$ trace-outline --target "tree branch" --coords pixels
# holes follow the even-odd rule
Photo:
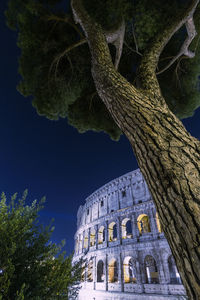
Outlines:
[[[135,45],[136,49],[136,53],[139,53],[138,45],[137,42],[134,30],[134,27],[132,23],[131,27],[132,25],[132,32]]]
[[[82,0],[71,0],[71,5],[74,17],[75,23],[79,23],[81,26],[84,32],[88,42],[89,47],[91,52],[92,60],[95,64],[102,65],[106,65],[112,67],[113,67],[112,60],[109,49],[107,44],[105,35],[100,25],[93,21],[89,15],[86,11],[83,5]]]
[[[99,23],[94,22],[86,11],[83,5],[82,0],[72,0],[71,3],[73,13],[75,21],[75,23],[79,23],[84,31],[91,51],[92,57],[98,64],[105,64],[105,59],[110,66],[113,65],[109,49],[107,43],[111,43],[116,47],[115,68],[117,69],[121,58],[124,39],[125,31],[125,24],[123,20],[122,22],[117,30],[107,31],[108,32],[103,31]],[[104,55],[102,56],[102,52]]]
[[[60,53],[56,56],[51,64],[49,71],[50,74],[52,70],[54,65],[56,65],[55,68],[55,75],[57,74],[58,64],[59,66],[60,59],[66,55],[72,50],[77,47],[87,42],[86,38],[83,39],[71,45],[67,48],[61,53]],[[70,66],[72,65],[69,59],[68,57],[69,62],[70,62]]]
[[[194,23],[193,16],[186,21],[186,25],[187,33],[188,35],[183,44],[180,50],[176,56],[169,62],[169,64],[160,71],[156,73],[157,75],[162,73],[168,69],[180,56],[184,55],[188,57],[188,58],[192,58],[195,56],[195,52],[190,51],[188,48],[190,45],[192,41],[197,34]]]
[[[112,44],[115,46],[116,50],[115,62],[114,65],[117,70],[118,68],[122,53],[124,40],[125,30],[125,24],[124,19],[121,24],[117,30],[108,32],[105,32],[107,42]]]
[[[130,46],[128,44],[125,40],[124,42],[124,45],[133,52],[139,55],[139,56],[143,56],[142,55],[139,51],[135,50]]]
[[[73,19],[69,16],[62,17],[55,15],[49,15],[44,18],[48,20],[46,21],[50,21],[63,22],[67,23],[74,28],[74,29],[80,36],[82,38],[84,37],[83,34],[76,24],[74,23]]]
[[[150,47],[146,49],[142,59],[141,64],[139,70],[139,76],[143,89],[148,91],[152,93],[151,91],[157,89],[157,97],[159,94],[161,95],[159,86],[156,75],[156,70],[160,55],[163,50],[165,46],[174,34],[176,32],[186,23],[189,24],[188,30],[191,30],[192,24],[191,20],[198,4],[199,4],[199,0],[190,0],[190,4],[186,10],[182,13],[177,16],[174,21],[167,25],[165,29],[160,34],[156,36]]]

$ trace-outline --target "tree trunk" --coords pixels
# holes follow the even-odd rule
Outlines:
[[[190,299],[200,299],[200,142],[191,136],[186,130],[182,124],[172,113],[166,105],[159,105],[160,101],[156,102],[155,98],[147,97],[141,94],[141,99],[125,86],[123,82],[118,81],[111,87],[110,83],[108,89],[103,89],[101,83],[102,73],[98,75],[98,71],[93,71],[94,77],[98,92],[110,111],[114,119],[129,140],[135,154],[141,171],[147,183],[151,193],[160,218],[162,227],[171,249],[183,282]]]
[[[92,21],[82,5],[81,0],[72,0],[72,8],[76,19],[81,25],[86,35],[92,56],[92,73],[98,94],[106,105],[112,116],[115,121],[130,141],[141,171],[146,181],[153,198],[157,210],[159,215],[162,227],[171,249],[189,298],[195,300],[200,299],[200,142],[189,134],[186,130],[183,125],[169,109],[164,100],[161,94],[155,74],[151,70],[146,69],[139,75],[146,74],[142,79],[142,83],[144,87],[147,80],[147,88],[139,90],[132,85],[114,69],[106,41],[100,26]],[[148,60],[152,58],[149,56]]]

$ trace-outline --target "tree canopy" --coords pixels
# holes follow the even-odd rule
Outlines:
[[[109,134],[112,139],[118,139],[121,133],[120,129],[116,125],[106,107],[97,94],[91,74],[91,56],[81,27],[74,22],[71,9],[65,2],[58,0],[10,0],[6,13],[8,26],[18,32],[18,45],[21,49],[21,55],[19,59],[19,72],[22,77],[17,89],[25,96],[32,96],[32,103],[39,114],[53,120],[61,118],[67,118],[69,124],[77,128],[80,133],[88,130],[103,131]],[[126,27],[123,42],[123,49],[118,70],[129,82],[135,83],[139,88],[140,84],[138,69],[142,56],[156,35],[185,8],[190,0],[170,0],[162,2],[158,0],[149,1],[145,0],[100,0],[96,1],[84,0],[84,5],[92,17],[101,24],[106,33],[115,31],[124,20]],[[158,75],[158,80],[164,97],[170,109],[180,118],[185,118],[192,115],[194,111],[200,104],[199,85],[200,63],[200,49],[199,44],[200,30],[200,8],[197,8],[194,17],[195,25],[198,33],[190,46],[190,50],[195,50],[196,54],[192,59],[185,56],[178,57],[176,61],[165,71]],[[186,27],[182,27],[175,34],[165,48],[160,57],[157,71],[158,73],[170,63],[179,51],[187,35]],[[114,61],[116,50],[113,44],[108,44]]]
[[[72,267],[72,255],[66,257],[65,253],[62,249],[63,243],[58,246],[50,242],[50,238],[54,228],[50,225],[46,227],[39,225],[38,220],[38,214],[43,206],[44,198],[38,203],[34,200],[31,206],[25,204],[27,192],[26,190],[21,199],[17,199],[17,194],[11,197],[11,201],[7,202],[5,194],[2,192],[0,203],[0,299],[5,300],[14,299],[18,300],[29,299],[37,300],[38,299],[68,299],[68,292],[70,291],[72,295],[76,295],[77,289],[71,286],[79,284],[81,271],[80,262]]]

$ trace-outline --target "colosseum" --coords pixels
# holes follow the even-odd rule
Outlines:
[[[77,215],[77,230],[75,236],[75,253],[73,258],[73,262],[78,261],[82,256],[85,260],[85,264],[83,268],[81,288],[79,293],[78,300],[126,300],[139,299],[165,300],[186,299],[185,292],[169,246],[164,236],[153,201],[146,184],[139,169],[113,180],[96,191],[86,199],[85,205],[79,207]]]

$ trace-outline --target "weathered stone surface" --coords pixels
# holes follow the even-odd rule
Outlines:
[[[176,268],[169,246],[160,227],[159,220],[156,210],[146,184],[141,174],[139,168],[114,180],[105,185],[96,191],[86,199],[85,205],[79,207],[77,215],[77,231],[75,235],[75,253],[73,261],[77,261],[81,257],[87,258],[87,265],[84,272],[82,286],[79,295],[79,299],[96,300],[116,299],[120,300],[127,299],[174,299],[185,299],[185,291]]]

